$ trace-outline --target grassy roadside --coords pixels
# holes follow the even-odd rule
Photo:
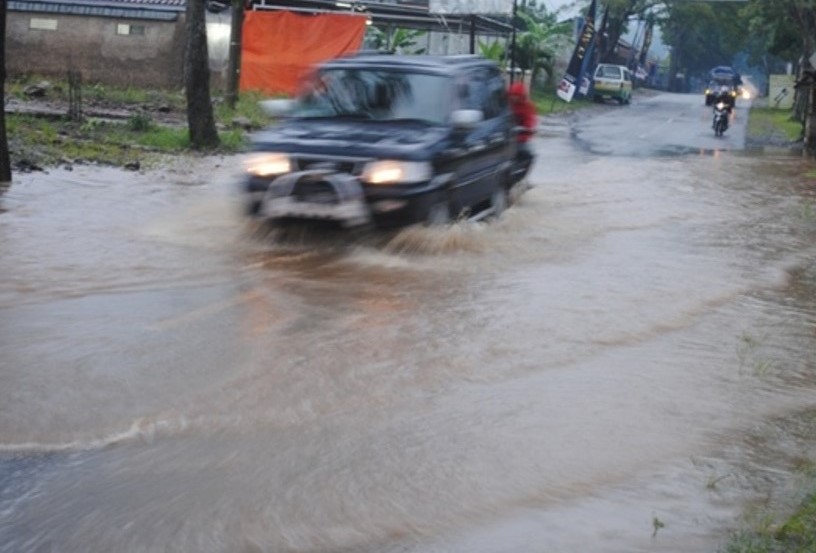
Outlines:
[[[571,112],[577,110],[592,106],[593,102],[583,99],[576,99],[569,103],[565,102],[556,96],[555,91],[550,91],[544,92],[535,90],[532,94],[532,100],[536,107],[538,115],[548,115]]]
[[[725,545],[719,549],[717,553],[816,553],[816,486],[816,460],[802,459],[797,471],[802,479],[805,495],[793,509],[777,508],[763,514],[730,536]],[[792,111],[769,108],[766,103],[755,102],[749,113],[747,127],[747,141],[750,146],[766,146],[792,148],[802,145],[802,125],[792,117]],[[808,203],[802,207],[801,216],[813,219],[812,205]],[[803,173],[803,179],[816,179],[816,171]]]
[[[760,105],[756,105],[750,109],[747,130],[747,139],[750,145],[790,146],[801,140],[802,132],[802,124],[791,118],[792,111],[775,109]]]
[[[79,163],[94,163],[134,168],[155,165],[166,155],[190,152],[184,95],[179,91],[146,90],[133,88],[116,88],[99,85],[84,85],[81,89],[83,121],[71,121],[68,117],[68,87],[66,82],[50,81],[47,87],[32,96],[31,87],[41,83],[42,79],[29,78],[7,83],[6,90],[7,107],[6,122],[12,163],[17,171],[27,171],[49,166]],[[259,94],[242,94],[235,109],[231,109],[218,98],[214,98],[216,123],[221,141],[220,151],[228,153],[241,150],[247,142],[247,130],[259,128],[267,123],[268,119],[258,106]]]
[[[766,519],[756,524],[752,528],[735,533],[724,548],[720,549],[720,553],[813,553],[816,549],[816,494],[810,494],[800,505],[790,517],[781,524],[776,524],[770,519]]]

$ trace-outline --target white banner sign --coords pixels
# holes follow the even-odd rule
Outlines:
[[[429,0],[429,12],[441,14],[512,14],[513,8],[513,0]]]

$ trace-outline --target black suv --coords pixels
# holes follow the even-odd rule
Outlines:
[[[378,226],[400,226],[423,221],[439,225],[463,214],[501,212],[507,204],[508,189],[526,174],[530,162],[513,164],[517,154],[517,128],[508,103],[504,78],[495,63],[477,56],[403,56],[368,54],[335,59],[314,69],[295,100],[267,100],[267,108],[283,116],[275,126],[255,134],[244,187],[248,195],[247,208],[250,213],[273,219],[333,220],[347,226],[372,222]]]

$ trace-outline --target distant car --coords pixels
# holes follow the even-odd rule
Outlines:
[[[711,106],[717,98],[720,98],[728,103],[733,107],[736,101],[736,98],[740,96],[741,92],[737,86],[733,82],[730,78],[724,79],[714,79],[709,82],[705,90],[705,106]]]
[[[490,212],[498,214],[507,206],[509,188],[525,175],[515,166],[518,128],[509,105],[506,83],[496,63],[477,56],[416,56],[361,54],[328,61],[316,68],[295,100],[277,100],[278,111],[284,115],[276,124],[252,137],[254,154],[248,162],[244,186],[248,213],[274,220],[327,220],[350,226],[371,222],[380,227],[400,226],[421,222],[438,225],[464,214]]]
[[[596,69],[594,75],[593,84],[594,90],[593,95],[593,99],[599,102],[608,99],[612,99],[616,100],[621,104],[627,104],[631,102],[632,88],[632,75],[630,70],[625,66],[609,64],[599,64]]]

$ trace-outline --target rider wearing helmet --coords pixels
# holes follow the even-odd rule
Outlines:
[[[729,112],[730,113],[735,103],[735,95],[732,88],[726,85],[722,85],[717,92],[714,102],[715,105],[720,102],[722,102],[726,105]]]

